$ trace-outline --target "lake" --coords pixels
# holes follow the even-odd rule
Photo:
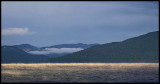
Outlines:
[[[159,81],[159,63],[42,63],[24,64],[19,63],[15,64],[1,64],[1,79],[2,83],[10,82],[13,83],[17,82],[24,83],[22,82],[33,83],[43,83],[41,82],[47,83],[51,83],[56,82],[61,83],[124,83],[122,82],[131,83],[158,83]]]

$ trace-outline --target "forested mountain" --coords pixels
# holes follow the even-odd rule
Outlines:
[[[44,55],[35,55],[25,52],[25,50],[38,50],[40,49],[36,47],[28,44],[17,45],[13,46],[2,46],[1,49],[1,62],[4,63],[35,63],[54,62],[80,62],[82,63],[87,62],[85,63],[92,62],[104,62],[108,63],[125,62],[159,62],[159,35],[159,31],[155,31],[157,32],[153,32],[138,36],[139,37],[130,38],[126,40],[119,42],[115,42],[99,45],[95,45],[88,46],[91,48],[87,48],[86,45],[88,45],[90,44],[80,44],[82,43],[77,44],[73,44],[73,46],[70,44],[66,44],[58,45],[47,47],[45,48],[55,48],[60,49],[65,47],[70,48],[78,48],[76,47],[84,48],[84,50],[79,51],[72,54],[65,55],[66,54],[60,53],[66,56],[64,56],[53,58],[48,57]],[[59,54],[55,54],[56,56],[61,55]],[[48,54],[51,55],[52,55],[52,53]],[[47,52],[49,51],[44,50]],[[85,46],[81,46],[84,45],[85,45]]]
[[[42,55],[33,55],[29,54],[18,48],[13,46],[2,46],[1,49],[1,63],[40,63],[47,62],[45,61],[49,59],[49,57]]]
[[[35,46],[33,46],[29,44],[24,44],[9,46],[1,46],[1,62],[4,63],[39,63],[48,62],[48,59],[50,59],[50,57],[57,57],[69,54],[69,53],[55,53],[58,52],[65,51],[65,49],[60,49],[63,48],[69,48],[67,49],[73,48],[87,48],[96,44],[84,44],[80,43],[78,44],[63,44],[47,47],[39,48]],[[41,54],[32,54],[28,52],[34,52],[33,51]],[[42,53],[46,53],[45,55]],[[47,50],[46,48],[47,48],[49,49]],[[69,50],[66,50],[66,52],[67,51]],[[75,49],[71,49],[73,50]]]
[[[151,32],[143,35],[125,40],[121,42],[115,42],[99,45],[94,46],[78,52],[75,52],[75,53],[60,57],[59,57],[52,59],[48,60],[51,62],[83,62],[81,63],[88,62],[103,62],[112,63],[127,62],[125,63],[134,62],[159,62],[159,31],[154,31],[156,32]]]

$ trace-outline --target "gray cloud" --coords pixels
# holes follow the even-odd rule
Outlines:
[[[120,25],[121,22],[123,26],[126,21],[127,24],[131,24],[135,25],[138,20],[140,24],[142,21],[140,20],[147,21],[149,21],[144,19],[148,19],[152,16],[154,16],[152,13],[158,14],[158,12],[156,8],[153,8],[155,4],[155,7],[157,4],[150,3],[144,2],[139,3],[137,2],[97,2],[99,3],[91,2],[44,2],[38,2],[34,3],[30,2],[20,2],[14,3],[8,2],[4,2],[2,8],[4,9],[2,13],[2,15],[6,16],[10,16],[10,17],[22,20],[28,20],[34,23],[39,22],[39,23],[43,23],[43,25],[53,26],[61,28],[68,28],[76,26],[81,26],[79,25],[86,26],[91,26],[108,24],[113,25]],[[143,18],[143,14],[144,15],[150,16],[148,17]],[[147,9],[150,8],[150,10]],[[36,12],[36,16],[35,14]]]
[[[8,29],[3,29],[2,31],[2,35],[23,35],[28,34],[29,30],[28,32],[28,28],[6,28]]]
[[[34,34],[36,32],[30,32],[28,28],[26,27],[24,28],[10,28],[2,29],[2,35],[7,35],[5,36],[12,35],[23,35],[30,34]]]

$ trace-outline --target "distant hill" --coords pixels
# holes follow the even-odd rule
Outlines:
[[[51,62],[75,62],[73,63],[80,62],[82,63],[87,62],[85,63],[92,62],[99,62],[114,63],[118,63],[125,62],[123,63],[136,62],[159,62],[159,31],[154,31],[156,32],[151,32],[143,35],[125,40],[121,42],[114,42],[101,45],[96,45],[81,51],[71,54],[59,57],[52,59],[48,60]]]
[[[47,47],[41,47],[44,48],[81,48],[85,49],[95,45],[99,45],[97,44],[88,44],[78,43],[76,44],[61,44]]]
[[[28,51],[39,50],[39,48],[35,46],[33,46],[29,44],[23,44],[19,45],[13,45],[16,47],[25,51]]]
[[[42,55],[33,55],[29,54],[18,48],[14,46],[2,46],[1,49],[1,63],[40,63],[47,62],[45,61],[49,59],[49,57]]]

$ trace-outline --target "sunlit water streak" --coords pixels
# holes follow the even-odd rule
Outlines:
[[[1,76],[2,82],[136,82],[134,83],[141,82],[158,82],[159,72],[159,63],[49,63],[29,64],[23,64],[20,63],[16,64],[3,64],[1,65],[2,69],[1,73],[3,74]]]

